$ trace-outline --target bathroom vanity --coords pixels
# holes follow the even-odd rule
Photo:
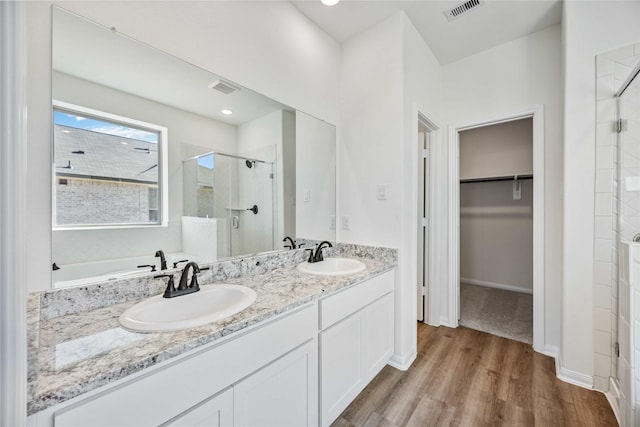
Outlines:
[[[329,425],[385,365],[393,352],[393,323],[395,250],[372,249],[368,252],[352,245],[336,245],[332,252],[358,259],[367,266],[362,272],[339,276],[319,276],[301,273],[294,267],[306,257],[302,250],[229,261],[237,264],[237,276],[230,265],[213,264],[201,282],[210,287],[226,275],[224,283],[242,284],[255,290],[257,298],[254,304],[242,312],[212,324],[179,331],[142,334],[125,331],[118,324],[118,315],[141,298],[84,311],[52,310],[51,303],[65,298],[53,293],[73,290],[59,290],[33,295],[30,302],[29,426],[198,425]],[[97,292],[87,287],[74,292]],[[75,300],[83,307],[82,298],[75,294]]]

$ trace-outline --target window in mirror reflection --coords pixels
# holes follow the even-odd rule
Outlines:
[[[159,191],[161,169],[160,165],[161,143],[167,130],[158,126],[65,103],[54,103],[54,166],[55,170],[54,197],[54,227],[145,225],[160,225],[162,220],[161,203],[162,191]]]

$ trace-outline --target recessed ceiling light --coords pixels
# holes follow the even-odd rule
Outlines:
[[[327,6],[332,6],[338,3],[341,0],[321,0],[322,3]]]
[[[61,132],[66,133],[71,133],[71,131],[69,130],[64,130]]]
[[[234,113],[232,111],[227,109],[223,109],[222,111],[221,109],[221,113],[225,115],[230,115]]]
[[[124,145],[128,145],[128,143],[123,141],[120,141],[120,143]]]

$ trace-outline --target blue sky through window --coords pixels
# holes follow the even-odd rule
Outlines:
[[[116,123],[104,121],[63,111],[54,110],[54,124],[60,125],[107,134],[143,141],[154,143],[158,143],[158,134],[153,132],[131,127]]]
[[[197,160],[198,165],[205,167],[209,169],[213,169],[214,167],[214,155],[206,155],[208,156],[199,157]]]

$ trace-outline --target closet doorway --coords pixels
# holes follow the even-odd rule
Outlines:
[[[460,195],[460,309],[459,324],[477,330],[531,344],[533,336],[533,150],[532,118],[517,120],[470,129],[459,133]]]
[[[452,218],[450,229],[450,279],[449,288],[450,314],[454,316],[454,326],[460,325],[531,344],[539,351],[543,350],[544,332],[544,294],[543,257],[544,227],[543,219],[544,189],[542,108],[528,113],[472,125],[455,127],[452,131],[453,152],[450,152],[450,198]]]

